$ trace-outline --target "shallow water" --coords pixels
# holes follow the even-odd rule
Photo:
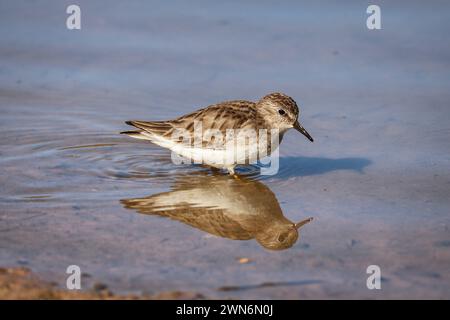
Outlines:
[[[368,31],[365,27],[365,5],[355,2],[327,4],[327,10],[311,3],[287,2],[283,5],[266,2],[239,4],[235,1],[213,5],[208,2],[166,4],[162,2],[120,3],[79,1],[82,11],[82,31],[67,31],[64,24],[66,3],[58,1],[23,2],[0,3],[0,165],[0,265],[25,265],[63,286],[66,266],[76,264],[93,277],[83,280],[85,288],[98,279],[117,292],[157,292],[167,290],[198,291],[209,297],[258,298],[450,298],[450,198],[450,161],[448,143],[450,136],[449,84],[450,53],[448,11],[450,5],[444,2],[427,5],[409,1],[406,9],[402,3],[382,3],[383,31]],[[259,176],[254,168],[244,169],[242,181],[215,174],[200,166],[174,165],[167,151],[146,142],[134,140],[117,134],[126,129],[125,120],[136,119],[161,120],[178,116],[211,103],[231,99],[256,99],[276,89],[291,95],[301,106],[303,124],[315,139],[313,144],[294,132],[289,132],[281,145],[280,171],[274,176]],[[301,228],[299,239],[288,249],[280,251],[267,250],[255,237],[261,229],[247,231],[269,219],[280,219],[280,214],[293,223],[313,216],[315,220]],[[382,290],[368,290],[366,268],[373,263],[382,267]],[[237,230],[229,216],[241,218],[248,214],[247,228]]]

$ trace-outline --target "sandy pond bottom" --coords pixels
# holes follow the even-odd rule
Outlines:
[[[165,292],[188,292],[208,298],[450,298],[450,159],[449,154],[450,118],[448,21],[444,8],[433,10],[425,8],[418,2],[409,2],[407,11],[400,5],[384,4],[384,30],[369,34],[362,19],[366,9],[355,2],[340,6],[331,3],[328,11],[315,5],[292,2],[280,7],[258,2],[257,10],[231,1],[214,8],[208,3],[189,6],[179,3],[176,10],[162,3],[104,6],[80,0],[84,19],[82,33],[68,33],[61,24],[61,8],[51,1],[44,5],[17,2],[1,5],[0,96],[0,267],[26,267],[64,291],[67,266],[75,264],[81,268],[83,289],[106,287],[116,294],[154,297]],[[281,146],[280,171],[274,176],[258,176],[253,169],[242,170],[243,180],[214,175],[204,167],[172,164],[169,152],[150,144],[118,135],[126,126],[123,121],[133,119],[168,119],[221,100],[242,98],[254,100],[273,90],[281,90],[294,97],[302,108],[301,122],[316,140],[313,144],[294,132],[289,132]],[[314,217],[291,248],[280,251],[269,250],[255,238],[266,221],[299,220]],[[367,266],[379,265],[382,277],[381,290],[367,290]],[[2,269],[2,280],[11,280],[15,275]],[[230,217],[238,219],[246,228],[239,227]]]

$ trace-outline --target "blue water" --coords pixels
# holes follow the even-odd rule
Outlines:
[[[382,30],[369,31],[365,25],[367,2],[250,1],[246,2],[174,1],[136,1],[129,3],[114,1],[78,1],[82,12],[82,29],[69,31],[65,26],[65,10],[70,1],[0,2],[0,266],[24,264],[45,278],[64,286],[66,266],[76,264],[93,277],[83,287],[90,288],[92,280],[105,282],[115,292],[158,292],[168,290],[198,291],[208,297],[259,298],[450,298],[450,232],[450,161],[448,144],[450,136],[450,81],[449,4],[443,0],[430,3],[415,1],[379,2],[382,12]],[[289,132],[281,145],[280,170],[276,176],[260,177],[249,171],[251,178],[271,190],[285,217],[295,222],[311,216],[316,219],[302,229],[299,241],[286,251],[268,251],[254,240],[242,241],[218,237],[175,220],[146,215],[125,208],[119,200],[145,197],[175,190],[178,180],[210,173],[208,169],[196,166],[174,166],[167,150],[119,135],[128,119],[166,120],[223,100],[238,99],[256,100],[272,91],[282,91],[296,99],[301,109],[301,121],[316,141],[311,143],[295,132]],[[382,290],[366,289],[366,267],[372,264],[381,266]],[[248,258],[250,263],[239,263],[239,258]],[[274,286],[259,286],[270,281]]]

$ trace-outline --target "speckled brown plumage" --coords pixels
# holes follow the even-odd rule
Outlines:
[[[311,137],[298,123],[299,110],[295,101],[290,97],[281,93],[271,93],[256,102],[241,100],[226,101],[206,107],[172,120],[162,121],[127,121],[126,123],[140,129],[136,131],[130,131],[122,132],[136,138],[150,140],[165,147],[167,143],[159,143],[154,141],[164,139],[179,144],[183,143],[187,147],[194,147],[194,141],[200,141],[201,148],[216,150],[225,149],[225,138],[229,129],[233,129],[236,136],[243,130],[253,130],[256,134],[257,143],[260,143],[259,139],[262,129],[267,129],[268,156],[273,150],[273,141],[270,136],[271,130],[278,129],[280,143],[285,132],[293,127],[300,131],[312,141]],[[197,136],[196,126],[200,122],[202,131],[198,140],[192,139],[186,142],[177,133],[181,130],[187,130],[192,138]],[[204,134],[206,130],[215,130],[221,133],[223,138],[211,137]]]

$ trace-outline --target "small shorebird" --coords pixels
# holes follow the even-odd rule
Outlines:
[[[148,140],[160,146],[168,149],[185,158],[220,169],[226,169],[230,174],[234,174],[234,169],[237,164],[250,163],[249,159],[255,159],[255,153],[261,151],[254,146],[263,140],[268,145],[265,155],[269,156],[278,146],[287,130],[294,128],[305,136],[312,142],[314,140],[298,121],[299,109],[295,101],[290,97],[282,93],[272,93],[255,102],[240,100],[221,102],[196,111],[173,120],[163,121],[126,121],[127,124],[135,127],[139,130],[120,132],[134,138]],[[256,135],[256,144],[244,139],[245,143],[238,143],[229,149],[227,143],[223,137],[227,137],[229,130],[237,132],[245,132],[252,131],[258,134],[263,130],[268,133],[265,138],[261,140],[261,135]],[[180,132],[188,133],[189,137],[194,137],[194,143],[191,138],[188,143],[180,138]],[[209,132],[208,134],[202,133],[197,144],[196,142],[198,123],[202,131]],[[278,133],[275,135],[269,135],[269,131]],[[244,156],[235,158],[234,154],[239,154]]]
[[[152,195],[144,198],[122,199],[121,203],[128,209],[133,209],[143,214],[166,217],[220,237],[236,240],[247,240],[254,239],[265,248],[272,250],[281,250],[289,248],[298,240],[301,227],[313,220],[311,217],[295,223],[284,216],[278,201],[272,191],[261,182],[244,179],[233,179],[228,176],[220,175],[190,175],[176,179],[171,191]]]

